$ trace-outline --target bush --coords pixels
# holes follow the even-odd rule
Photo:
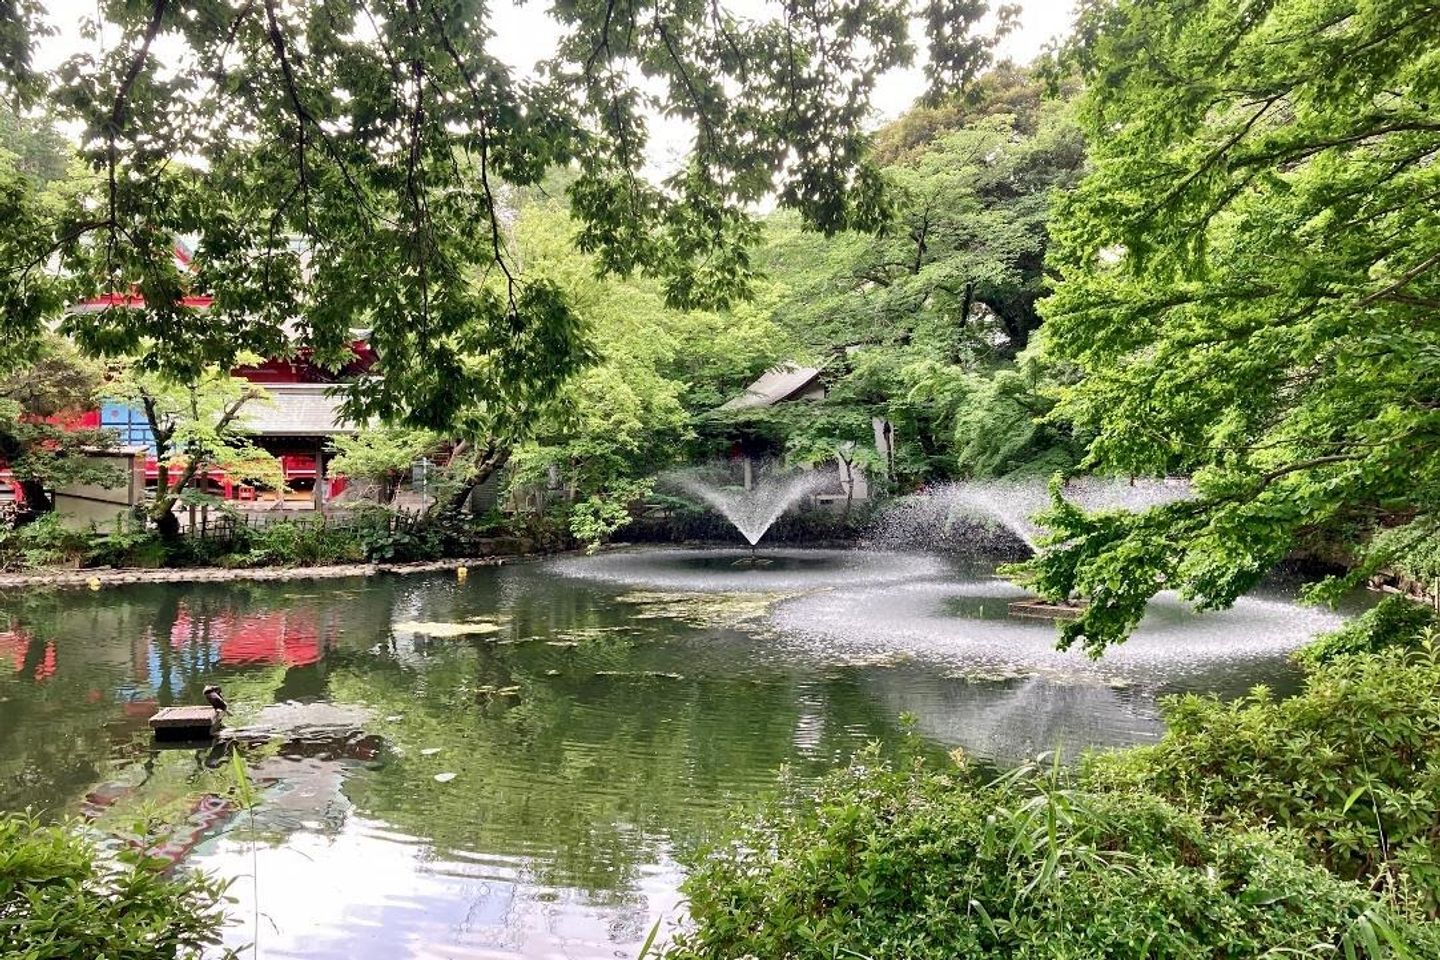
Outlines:
[[[308,566],[332,563],[352,563],[365,559],[364,546],[356,530],[350,527],[333,525],[323,522],[286,520],[269,524],[252,531],[249,538],[248,554],[253,560],[252,565],[293,565]]]
[[[59,958],[105,958],[109,960],[153,960],[198,955],[203,948],[219,943],[224,884],[192,872],[166,877],[169,861],[147,857],[139,851],[124,851],[110,859],[72,828],[42,825],[27,816],[0,815],[0,955],[10,960],[55,960]]]
[[[819,786],[817,793],[791,792],[727,842],[706,851],[685,885],[693,924],[665,953],[669,960],[888,958],[951,960],[958,958],[1235,958],[1326,955],[1349,948],[1355,956],[1386,956],[1386,945],[1407,944],[1416,956],[1435,956],[1440,944],[1434,929],[1400,920],[1363,888],[1314,866],[1285,838],[1257,831],[1211,830],[1200,818],[1150,794],[1063,789],[1056,780],[1015,775],[985,786],[966,771],[940,772],[888,765],[872,750]]]
[[[1263,687],[1233,704],[1190,694],[1164,703],[1168,732],[1159,744],[1095,757],[1088,764],[1086,779],[1092,787],[1143,788],[1191,805],[1216,821],[1249,825],[1272,824],[1297,833],[1326,867],[1344,878],[1392,885],[1399,894],[1433,914],[1440,910],[1440,646],[1425,639],[1412,650],[1399,645],[1369,655],[1333,655],[1311,671],[1300,694],[1277,702]]]
[[[1315,640],[1300,651],[1296,660],[1308,666],[1315,667],[1341,656],[1375,652],[1393,647],[1414,648],[1422,644],[1428,631],[1437,625],[1437,616],[1433,610],[1402,596],[1388,596],[1373,607],[1336,630]]]
[[[39,568],[75,564],[85,557],[90,548],[90,538],[86,533],[66,528],[58,515],[52,513],[44,515],[29,523],[11,528],[0,525],[0,569]]]
[[[617,480],[607,490],[595,493],[573,504],[569,514],[569,532],[578,541],[586,546],[587,550],[593,551],[634,520],[634,510],[653,492],[654,480]]]
[[[156,533],[147,529],[143,521],[119,517],[108,531],[102,532],[93,526],[89,538],[89,546],[84,566],[101,566],[154,568],[165,566],[170,558],[170,552],[165,543]]]
[[[231,568],[359,563],[365,561],[404,562],[487,553],[506,519],[495,513],[479,517],[449,513],[423,518],[420,522],[395,526],[395,513],[382,506],[357,508],[349,518],[338,521],[319,518],[284,519],[253,528],[240,521],[228,526],[217,520],[210,536],[183,536],[168,541],[140,525],[118,523],[106,533],[69,531],[52,515],[16,530],[0,528],[0,569],[26,569],[81,560],[88,566],[143,567],[182,567],[216,565]]]

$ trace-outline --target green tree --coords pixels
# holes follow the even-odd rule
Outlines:
[[[7,467],[23,494],[25,509],[18,519],[26,523],[55,509],[49,492],[59,486],[76,483],[112,483],[119,479],[112,468],[95,460],[90,454],[113,445],[113,436],[104,431],[74,427],[75,417],[94,406],[104,373],[102,365],[82,358],[65,340],[49,335],[38,344],[36,356],[30,362],[0,378],[0,463]]]
[[[247,415],[270,398],[262,387],[212,366],[191,382],[178,382],[165,375],[130,367],[105,385],[106,398],[131,404],[143,412],[153,436],[158,473],[155,491],[146,508],[146,516],[164,538],[173,538],[179,534],[179,519],[174,510],[194,481],[210,468],[222,470],[235,479],[262,483],[280,490],[284,484],[278,460],[251,442],[246,426]]]
[[[488,404],[520,380],[542,385],[574,346],[577,320],[560,290],[522,277],[503,225],[511,188],[533,185],[558,166],[576,174],[566,190],[579,244],[606,274],[656,277],[672,305],[725,304],[746,293],[754,272],[746,249],[757,229],[749,210],[770,195],[824,232],[879,225],[887,208],[863,127],[878,77],[912,59],[909,0],[850,0],[826,6],[776,2],[743,17],[718,6],[584,0],[552,7],[562,33],[557,52],[525,81],[494,55],[487,7],[473,0],[224,0],[203,4],[101,0],[105,53],[75,55],[49,76],[37,74],[30,55],[43,29],[43,2],[9,3],[0,45],[0,88],[23,104],[48,96],[60,119],[77,124],[88,175],[74,201],[43,237],[24,231],[20,263],[60,261],[61,272],[13,271],[5,279],[6,336],[32,336],[53,306],[56,283],[73,298],[138,292],[144,304],[69,315],[64,326],[89,352],[133,353],[146,344],[145,366],[192,381],[211,363],[229,368],[242,350],[272,356],[303,345],[322,364],[345,360],[354,326],[368,329],[384,375],[353,383],[350,413],[449,429],[456,412]],[[974,31],[989,4],[969,0],[927,0],[936,90],[964,82],[993,55],[994,38]],[[688,155],[661,185],[645,179],[649,129],[655,112],[676,117],[695,131]],[[176,236],[197,237],[197,255],[186,269],[178,267],[170,250]],[[215,297],[203,313],[186,305],[185,294]]]
[[[16,169],[30,178],[42,187],[65,176],[68,165],[74,154],[74,147],[45,119],[36,120],[21,116],[0,104],[0,149],[13,155]]]
[[[786,449],[787,459],[796,464],[823,469],[834,462],[845,497],[842,515],[847,517],[852,509],[856,484],[868,479],[873,482],[883,477],[884,465],[874,446],[873,421],[864,407],[828,397],[818,402],[790,404],[783,412],[788,422]]]
[[[897,454],[887,468],[902,488],[938,476],[987,475],[1071,462],[1074,456],[1062,450],[1068,430],[1029,426],[1033,414],[1052,405],[1038,399],[1041,367],[1030,362],[1023,373],[1011,372],[1040,320],[1036,305],[1050,284],[1042,266],[1049,241],[1047,222],[1052,197],[1077,182],[1085,161],[1084,142],[1066,104],[1043,102],[1044,85],[1027,71],[1005,65],[980,77],[969,93],[935,105],[919,105],[876,135],[877,154],[896,201],[895,213],[880,235],[817,239],[784,213],[770,220],[759,259],[779,287],[776,320],[826,366],[831,385],[828,405],[855,404],[863,419],[880,418],[892,425]]]
[[[59,311],[62,302],[61,293],[53,283],[44,282],[43,273],[48,261],[54,221],[57,215],[52,194],[22,168],[20,159],[7,144],[0,143],[0,264],[5,273],[0,276],[0,329],[4,335],[5,350],[0,351],[0,374],[31,361],[44,352],[45,330],[25,319],[49,316]]]
[[[1013,355],[1024,347],[1040,320],[1034,304],[1047,289],[1043,266],[1048,237],[1046,223],[1051,195],[1077,181],[1085,156],[1083,140],[1063,104],[1040,105],[1037,81],[1010,71],[980,91],[991,98],[945,108],[916,108],[878,136],[890,163],[883,169],[896,201],[894,217],[876,237],[854,237],[837,245],[804,233],[784,218],[777,223],[767,266],[795,294],[781,307],[780,318],[827,348],[865,343],[918,344],[953,362]],[[1025,114],[995,112],[1012,106]]]
[[[1203,608],[1226,607],[1308,535],[1400,523],[1433,529],[1440,486],[1440,336],[1433,319],[1440,302],[1440,226],[1433,201],[1440,187],[1440,72],[1435,69],[1440,11],[1416,2],[1364,4],[1285,0],[1259,5],[1102,0],[1084,5],[1075,36],[1062,57],[1086,82],[1078,112],[1092,146],[1091,174],[1060,201],[1050,260],[1063,279],[1044,307],[1047,355],[1082,374],[1062,395],[1054,416],[1093,434],[1086,465],[1094,470],[1143,475],[1193,471],[1196,498],[1142,513],[1090,516],[1062,507],[1050,517],[1056,540],[1028,569],[1034,584],[1050,597],[1079,592],[1091,599],[1087,614],[1063,628],[1063,643],[1082,641],[1094,653],[1127,634],[1156,590],[1174,588]],[[1380,556],[1362,551],[1359,574]]]
[[[365,429],[352,436],[338,436],[332,441],[337,454],[329,464],[329,470],[352,478],[373,482],[376,486],[377,499],[384,504],[392,503],[404,478],[416,461],[437,451],[441,444],[440,438],[433,432],[408,428],[379,426]]]
[[[548,405],[530,438],[515,450],[511,483],[518,487],[558,482],[568,497],[583,504],[575,523],[605,537],[625,521],[629,504],[650,492],[643,480],[683,459],[692,449],[697,420],[760,372],[782,348],[784,337],[765,312],[765,297],[724,310],[679,310],[668,306],[659,284],[641,279],[597,278],[591,258],[574,253],[567,239],[576,226],[557,203],[535,202],[524,209],[518,225],[519,244],[528,269],[559,287],[587,326],[587,338],[597,354],[594,365],[574,376]]]

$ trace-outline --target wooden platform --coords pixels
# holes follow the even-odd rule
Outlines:
[[[205,738],[213,736],[220,729],[221,723],[219,713],[211,707],[207,706],[179,706],[162,708],[149,719],[149,725],[157,738],[176,739]]]
[[[1007,608],[1011,616],[1035,619],[1056,620],[1070,620],[1079,618],[1086,608],[1084,602],[1062,603],[1051,603],[1037,598],[1011,602]]]

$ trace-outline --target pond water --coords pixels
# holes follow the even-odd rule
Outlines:
[[[0,810],[35,809],[50,818],[79,813],[117,830],[141,820],[179,825],[166,855],[235,879],[234,945],[255,944],[264,958],[632,958],[656,919],[678,920],[683,857],[739,805],[771,791],[781,766],[815,777],[872,739],[896,746],[906,712],[929,750],[961,749],[1000,767],[1039,752],[1144,742],[1160,735],[1156,697],[1185,689],[1235,695],[1262,681],[1285,691],[1296,681],[1285,655],[1336,618],[1288,603],[1282,590],[1201,619],[1162,597],[1135,638],[1099,664],[1053,650],[1054,626],[1009,618],[1004,604],[1019,593],[981,568],[926,556],[860,551],[762,551],[758,563],[739,551],[639,550],[426,576],[290,583],[174,584],[0,597]],[[158,705],[199,702],[203,685],[220,682],[235,712],[218,744],[159,748],[151,743],[145,721]],[[251,821],[229,801],[229,748],[242,741],[261,799]]]

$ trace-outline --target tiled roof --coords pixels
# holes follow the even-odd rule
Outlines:
[[[742,393],[723,404],[721,409],[731,410],[773,405],[791,398],[809,388],[820,375],[820,369],[812,367],[803,367],[787,361],[768,371],[746,388]]]
[[[270,402],[257,402],[247,408],[248,412],[243,415],[244,425],[248,431],[261,436],[318,436],[356,433],[356,426],[343,420],[339,412],[342,397],[326,395],[335,387],[328,384],[266,384],[265,389],[270,396]]]

